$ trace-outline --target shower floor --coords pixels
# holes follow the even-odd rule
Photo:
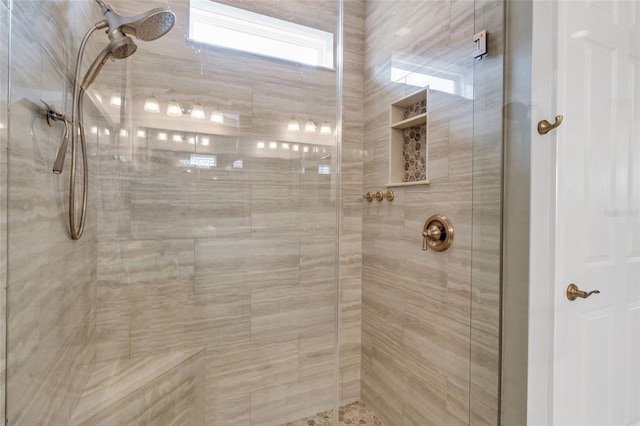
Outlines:
[[[374,414],[363,402],[354,402],[339,408],[339,426],[348,425],[383,426],[382,422]],[[303,418],[293,422],[289,422],[279,426],[332,426],[332,410],[328,410],[317,414],[313,416]]]

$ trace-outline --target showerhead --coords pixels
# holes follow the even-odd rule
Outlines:
[[[110,52],[112,57],[115,59],[123,59],[128,57],[132,55],[137,50],[137,46],[131,38],[125,35],[119,31],[114,31],[109,34],[110,42],[107,48]]]
[[[172,11],[165,9],[157,8],[149,11],[143,14],[130,18],[134,22],[131,24],[127,24],[122,27],[124,32],[133,35],[139,39],[145,41],[153,41],[163,36],[171,30],[175,24],[176,18]]]
[[[171,10],[164,8],[155,8],[141,14],[131,17],[123,17],[114,9],[106,4],[101,0],[95,0],[101,7],[110,31],[119,30],[126,34],[132,35],[141,40],[146,41],[152,41],[161,37],[170,31],[173,27],[176,21],[176,16]]]
[[[97,76],[106,62],[109,58],[122,59],[129,57],[137,50],[137,46],[130,37],[126,36],[120,30],[116,30],[109,33],[110,42],[97,57],[87,71],[80,86],[86,91],[90,85],[94,82]]]
[[[143,41],[153,41],[168,33],[174,26],[176,19],[175,14],[168,9],[156,8],[132,17],[124,17],[101,0],[95,0],[100,6],[106,21],[98,24],[98,28],[108,28],[107,32],[110,42],[107,46],[94,61],[87,72],[80,86],[86,91],[93,82],[104,65],[109,58],[122,59],[129,57],[137,50],[137,46],[128,35],[132,35]]]

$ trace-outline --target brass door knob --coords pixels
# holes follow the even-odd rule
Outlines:
[[[588,292],[580,290],[573,282],[567,288],[566,292],[567,298],[571,301],[575,300],[577,297],[586,299],[593,294],[599,294],[600,292],[599,290],[595,290]]]

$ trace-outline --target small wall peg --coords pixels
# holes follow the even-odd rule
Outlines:
[[[384,193],[383,195],[382,191],[377,191],[375,194],[375,199],[380,202],[381,201],[384,199]]]
[[[374,194],[371,192],[367,192],[367,193],[363,195],[363,199],[367,200],[368,202],[372,202],[373,198],[374,198]]]
[[[384,198],[388,200],[390,202],[394,200],[395,196],[393,191],[389,190],[384,193]]]

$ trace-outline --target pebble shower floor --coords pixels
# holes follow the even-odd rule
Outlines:
[[[381,421],[375,415],[363,402],[354,402],[339,408],[339,426],[347,425],[383,426]],[[329,410],[324,412],[292,422],[285,423],[280,426],[333,426],[332,421],[332,411]]]

